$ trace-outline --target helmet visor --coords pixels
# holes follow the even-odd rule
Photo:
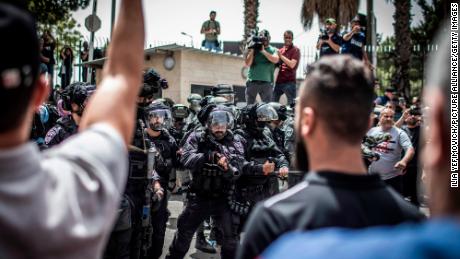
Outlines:
[[[276,111],[274,108],[267,104],[263,104],[256,110],[257,116],[257,121],[266,122],[270,122],[274,120],[278,120],[278,116]]]
[[[207,121],[207,125],[210,130],[222,130],[227,131],[225,130],[230,129],[233,127],[234,119],[231,113],[230,113],[226,111],[214,111],[210,113]]]
[[[172,119],[171,113],[169,110],[165,109],[157,109],[159,110],[154,110],[148,111],[147,117],[149,126],[152,130],[159,131],[163,129],[169,129],[171,125]]]

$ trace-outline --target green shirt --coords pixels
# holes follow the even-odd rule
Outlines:
[[[208,20],[204,22],[201,29],[206,31],[210,29],[214,29],[218,31],[220,30],[220,25],[218,21],[214,21]],[[208,41],[216,41],[218,37],[218,34],[216,33],[205,33],[205,40]]]
[[[252,65],[250,67],[248,73],[248,81],[264,81],[274,83],[274,76],[275,64],[271,62],[258,50],[255,54]],[[264,49],[269,53],[273,55],[277,49],[269,45],[269,46]]]

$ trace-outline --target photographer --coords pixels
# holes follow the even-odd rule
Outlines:
[[[246,89],[245,96],[247,104],[254,104],[257,94],[259,94],[263,102],[269,103],[272,99],[275,66],[279,61],[279,57],[275,48],[269,45],[270,39],[270,33],[266,30],[262,30],[257,36],[253,36],[248,46],[248,51],[245,58],[245,64],[249,67],[248,76],[248,80],[246,83]]]
[[[328,18],[325,22],[325,30],[321,30],[321,33],[319,37],[318,42],[316,46],[317,49],[320,50],[320,57],[333,54],[338,54],[340,50],[340,47],[342,43],[342,38],[337,32],[337,27],[336,20],[332,18]]]
[[[205,38],[202,43],[202,47],[204,47],[209,50],[221,51],[218,40],[218,36],[220,33],[220,26],[219,22],[215,20],[216,16],[216,11],[211,11],[210,14],[210,19],[206,21],[202,24],[201,30],[201,34],[205,34]]]
[[[42,60],[47,67],[47,71],[49,75],[49,83],[51,88],[53,88],[54,64],[55,66],[56,62],[54,56],[54,52],[56,47],[55,40],[50,31],[49,30],[45,30],[41,38],[43,41],[43,49],[42,47],[41,52],[43,59],[44,60]]]
[[[72,75],[72,70],[73,58],[73,53],[72,49],[68,46],[65,46],[61,51],[60,56],[62,60],[62,63],[60,68],[60,72],[59,76],[61,77],[61,85],[62,89],[65,89],[70,83]]]
[[[341,53],[344,54],[350,54],[354,57],[365,62],[365,63],[371,70],[373,67],[370,63],[367,56],[366,51],[365,53],[364,48],[366,41],[366,37],[364,32],[361,26],[359,17],[354,17],[351,22],[351,26],[352,30],[348,32],[343,35],[343,39]]]
[[[421,109],[415,106],[411,106],[406,112],[405,110],[403,117],[405,121],[405,125],[402,126],[401,129],[406,132],[410,139],[414,150],[414,155],[407,165],[406,173],[403,176],[403,192],[404,196],[410,200],[412,204],[416,206],[420,206],[420,204],[417,189],[419,181],[419,143],[421,130],[422,116]]]
[[[288,104],[292,104],[296,96],[296,72],[300,58],[300,51],[297,47],[293,45],[293,32],[289,30],[284,33],[284,45],[278,52],[280,60],[279,72],[274,90],[273,102],[278,102],[282,94],[285,93],[288,100]]]

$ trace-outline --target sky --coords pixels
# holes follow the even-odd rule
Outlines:
[[[191,38],[180,34],[184,32],[192,36],[195,47],[199,47],[203,37],[200,33],[202,23],[209,18],[209,12],[214,9],[217,13],[216,20],[220,22],[221,28],[221,34],[218,40],[227,41],[238,41],[242,39],[243,27],[243,0],[143,0],[146,31],[146,47],[175,43],[191,45]],[[305,31],[300,21],[300,12],[303,0],[260,0],[259,13],[259,28],[269,30],[273,42],[282,42],[283,32],[288,29],[294,31],[294,43],[298,46],[314,46],[319,33],[319,25],[316,18],[310,31]],[[374,10],[377,20],[377,32],[382,33],[384,37],[393,35],[393,20],[394,6],[385,0],[374,0]],[[95,33],[96,45],[103,45],[104,41],[110,37],[111,6],[112,0],[98,0],[96,13],[102,21],[101,29]],[[85,38],[89,39],[89,33],[84,26],[84,20],[92,11],[92,1],[86,9],[77,11],[72,15],[80,25],[80,30]],[[421,8],[412,0],[412,25],[417,25],[422,19]],[[359,12],[366,13],[366,1],[360,0]],[[120,0],[117,0],[117,13],[119,6]]]

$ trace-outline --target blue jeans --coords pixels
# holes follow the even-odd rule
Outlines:
[[[214,50],[218,52],[221,51],[220,47],[218,45],[217,41],[209,41],[205,40],[205,45],[204,47],[209,50]]]
[[[275,86],[273,96],[273,101],[275,102],[279,102],[280,98],[283,94],[286,94],[288,105],[294,103],[294,99],[296,98],[296,83],[294,82],[289,82],[285,83],[277,83]]]

